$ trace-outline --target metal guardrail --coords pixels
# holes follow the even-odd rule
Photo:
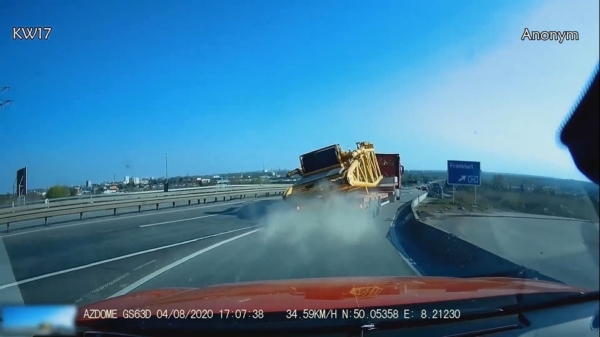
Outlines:
[[[113,194],[98,196],[59,201],[56,198],[48,203],[38,203],[31,205],[0,209],[0,215],[18,213],[25,211],[37,209],[46,209],[76,205],[81,205],[102,203],[109,202],[125,202],[129,200],[143,200],[169,197],[170,196],[195,195],[201,195],[207,193],[242,191],[257,189],[278,189],[290,186],[284,184],[270,185],[232,185],[220,187],[210,187],[183,189],[169,192],[158,191],[155,193],[137,193]]]
[[[154,190],[141,191],[129,192],[122,192],[95,194],[83,194],[76,196],[71,196],[51,199],[51,202],[75,201],[83,199],[89,199],[112,198],[121,196],[130,196],[134,195],[143,194],[164,193],[162,189],[158,189]],[[214,189],[218,187],[213,185],[214,186],[190,187],[186,188],[170,189],[169,193],[182,190],[197,190]],[[43,204],[46,201],[43,199],[36,200],[28,200],[27,205]],[[0,209],[7,208],[15,208],[15,206],[10,204],[6,205],[0,205]],[[229,185],[237,187],[247,185]]]
[[[44,219],[44,223],[47,225],[48,218],[60,216],[79,214],[81,221],[84,213],[112,210],[114,215],[117,215],[117,209],[130,208],[138,207],[138,212],[142,212],[142,206],[155,205],[158,211],[160,204],[170,203],[175,208],[177,203],[187,201],[187,205],[198,204],[206,203],[211,201],[214,202],[238,199],[244,199],[249,195],[255,198],[282,195],[286,188],[280,187],[278,188],[268,188],[239,191],[227,191],[201,195],[174,196],[158,199],[138,200],[132,201],[68,206],[68,207],[44,209],[32,210],[11,214],[6,214],[0,215],[0,223],[6,224],[8,229],[11,223],[41,219]]]
[[[93,202],[81,203],[43,208],[38,208],[23,210],[19,212],[0,214],[0,221],[5,218],[14,215],[23,215],[41,213],[47,213],[52,211],[67,210],[75,210],[93,208],[97,206],[102,206],[106,205],[111,206],[118,206],[124,204],[149,202],[152,203],[161,203],[170,202],[171,200],[186,199],[197,199],[210,198],[214,196],[225,195],[231,195],[242,194],[250,192],[267,192],[285,189],[280,187],[276,188],[266,187],[257,188],[230,190],[221,190],[207,191],[200,193],[195,193],[179,195],[174,195],[147,197],[125,200],[115,200],[99,202]]]
[[[253,187],[260,186],[257,184],[240,184],[238,185],[225,185],[217,186],[218,185],[204,186],[187,187],[179,188],[171,188],[168,193],[182,191],[203,190],[207,190],[219,188],[223,188],[223,186],[226,186],[230,188],[247,187]],[[157,194],[164,193],[162,189],[158,189],[154,190],[143,191],[129,192],[121,192],[105,194],[94,194],[92,198],[98,198],[113,197],[116,195],[124,196],[122,195],[147,194],[151,194],[155,193]],[[66,201],[83,199],[90,198],[90,194],[86,195],[73,196],[57,198],[52,199],[53,202],[60,201]],[[36,200],[34,201],[29,201],[29,204],[44,203],[44,200]],[[2,205],[0,208],[8,208],[13,207],[10,205]],[[272,185],[282,186],[288,184],[267,184]]]

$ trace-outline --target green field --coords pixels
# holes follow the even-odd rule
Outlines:
[[[451,197],[439,198],[429,198],[426,203],[420,205],[419,210],[422,216],[428,216],[435,213],[460,212],[482,212],[486,213],[503,211],[583,219],[598,222],[598,199],[585,194],[576,195],[564,193],[565,194],[539,191],[521,191],[499,190],[484,186],[477,188],[477,197],[476,201],[473,188],[454,191],[454,205]]]

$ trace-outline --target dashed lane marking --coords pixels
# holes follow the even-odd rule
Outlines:
[[[256,233],[261,229],[256,229],[251,231],[217,243],[189,255],[162,268],[133,283],[108,298],[124,295],[128,293],[163,273],[168,271],[195,257],[228,243],[244,237]]]
[[[228,231],[205,236],[177,243],[167,245],[142,251],[121,256],[100,261],[80,266],[67,269],[46,274],[22,280],[14,282],[8,284],[0,285],[0,290],[13,287],[47,278],[64,274],[112,262],[140,255],[158,251],[195,242],[240,231],[252,229],[256,228],[258,226],[251,226]]]
[[[77,304],[81,302],[86,298],[90,296],[92,296],[105,289],[124,279],[130,275],[132,273],[128,272],[124,274],[123,274],[99,287],[82,296],[76,300],[75,299],[75,304]],[[156,260],[152,260],[150,261],[145,263],[141,265],[134,268],[133,271],[138,271],[144,267],[155,262],[156,262]]]
[[[168,221],[150,224],[142,225],[139,226],[139,228],[151,227],[156,226],[167,224],[182,222],[184,222],[199,219],[213,217],[222,215],[226,215],[225,213],[223,214],[214,214],[201,216],[183,219]]]
[[[154,216],[179,212],[198,210],[202,209],[228,206],[239,205],[249,202],[247,201],[241,201],[243,202],[225,203],[220,203],[211,205],[196,207],[192,206],[174,210],[161,210],[157,212],[151,212],[125,216],[114,216],[96,220],[85,220],[79,223],[62,225],[58,224],[42,228],[27,230],[26,229],[21,232],[16,233],[0,234],[0,239],[14,236],[31,234],[43,231],[61,229],[92,224],[111,221],[125,220],[147,216]],[[14,224],[18,226],[18,223]]]

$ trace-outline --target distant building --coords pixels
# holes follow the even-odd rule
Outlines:
[[[133,180],[133,184],[135,185],[139,185],[140,183],[140,178],[138,177],[134,177]]]
[[[124,182],[125,184],[129,184],[130,180],[130,177],[129,176],[125,176],[124,178]]]
[[[219,187],[224,187],[229,185],[230,183],[231,182],[227,179],[220,179],[222,180],[217,180],[216,182]]]
[[[91,188],[92,184],[93,183],[89,180],[87,180],[86,183],[86,188],[89,188],[87,189]]]

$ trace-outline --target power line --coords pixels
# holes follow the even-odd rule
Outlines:
[[[5,108],[3,107],[7,105],[9,106],[12,105],[12,100],[2,100],[4,101],[0,101],[0,109],[1,109]]]
[[[4,100],[0,100],[0,109],[3,109],[5,105],[6,106],[11,106],[13,102],[12,100],[8,99]],[[2,86],[4,87],[0,87],[0,92],[6,91],[10,91],[10,87],[8,86]]]

